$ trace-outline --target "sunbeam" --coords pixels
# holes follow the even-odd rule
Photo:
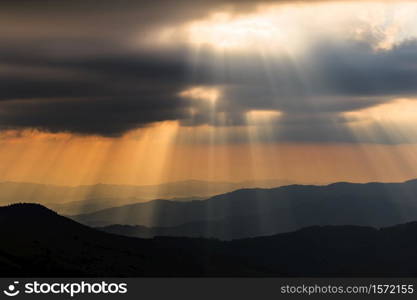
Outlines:
[[[345,181],[360,183],[379,181],[401,182],[417,177],[417,24],[417,3],[413,1],[233,1],[229,0],[171,1],[154,0],[145,5],[140,1],[111,1],[82,10],[81,1],[75,0],[65,5],[49,3],[48,9],[35,5],[23,10],[14,3],[0,4],[0,185],[0,202],[6,204],[19,201],[40,202],[68,215],[76,215],[130,205],[141,209],[122,209],[111,217],[122,225],[159,226],[181,226],[188,222],[202,229],[204,238],[218,233],[232,235],[234,229],[223,224],[244,222],[249,218],[248,232],[276,233],[267,229],[283,219],[287,230],[297,229],[303,218],[295,212],[301,205],[288,202],[286,192],[301,189],[303,194],[322,187],[299,187],[299,185],[322,185]],[[201,219],[193,219],[195,212],[181,211],[181,218],[171,217],[179,206],[189,202],[196,206]],[[269,198],[267,189],[291,185],[275,199]],[[269,214],[268,207],[275,201],[280,204],[280,215]],[[220,209],[212,203],[218,199],[227,199],[231,204]],[[227,219],[243,205],[245,214],[233,220]],[[234,201],[236,193],[250,194]],[[404,212],[405,208],[394,208],[394,212]],[[102,226],[100,219],[92,226]]]

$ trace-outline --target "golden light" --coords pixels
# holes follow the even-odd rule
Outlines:
[[[221,94],[221,89],[216,87],[195,86],[185,90],[179,93],[179,96],[185,98],[195,100],[201,100],[209,102],[209,103],[213,104],[220,98]]]
[[[31,133],[0,140],[0,181],[37,182],[51,184],[74,185],[103,183],[143,185],[189,179],[231,181],[242,181],[254,179],[274,179],[285,178],[301,182],[310,182],[314,179],[318,182],[349,181],[401,181],[417,176],[417,144],[393,145],[363,144],[295,144],[277,143],[263,144],[257,143],[215,144],[208,146],[208,141],[198,140],[180,143],[175,141],[177,134],[184,135],[189,138],[194,136],[198,139],[208,135],[215,129],[209,126],[180,128],[175,122],[164,122],[117,139],[82,137],[65,134],[55,134]]]
[[[206,113],[210,122],[200,127],[181,126],[179,122],[160,122],[127,134],[121,138],[87,137],[64,133],[56,134],[33,131],[18,132],[5,130],[0,133],[0,180],[27,181],[70,185],[102,183],[131,184],[157,184],[163,182],[196,178],[204,180],[246,180],[256,178],[276,178],[282,176],[306,181],[314,177],[324,181],[344,180],[400,180],[417,176],[416,167],[404,174],[399,158],[404,157],[407,164],[417,165],[417,145],[401,145],[397,147],[384,145],[289,145],[264,143],[265,140],[272,141],[278,127],[273,125],[282,115],[281,111],[256,109],[246,112],[243,117],[246,124],[237,128],[228,125],[228,113],[234,114],[218,104],[225,101],[226,86],[192,85],[178,93],[179,97],[195,101],[189,109],[191,116]],[[268,64],[275,59],[274,55],[303,53],[307,48],[322,40],[337,42],[352,39],[371,43],[375,51],[389,50],[405,40],[417,37],[417,3],[398,1],[313,1],[283,1],[278,5],[258,5],[251,11],[235,11],[226,9],[204,15],[192,20],[183,21],[168,28],[158,27],[155,34],[143,35],[143,30],[132,38],[135,44],[151,43],[154,48],[169,46],[181,48],[185,46],[195,50],[206,48],[216,52],[215,59],[208,61],[205,55],[191,57],[207,65],[214,83],[233,75],[238,83],[241,73],[234,72],[233,63],[245,63],[231,60],[233,56],[221,55],[225,52],[266,52],[265,72],[268,72]],[[387,134],[417,136],[417,99],[399,99],[382,105],[343,114],[353,132],[359,135],[376,136],[370,128],[380,127]],[[302,60],[294,59],[293,63],[303,75]],[[271,86],[275,87],[275,73],[271,72],[270,77]],[[47,68],[41,74],[50,76],[57,75]],[[239,99],[232,99],[240,113]],[[0,67],[9,72],[8,65]]]
[[[275,110],[251,110],[246,113],[247,123],[250,125],[261,124],[265,124],[273,122],[277,120],[282,114],[282,112]]]
[[[411,99],[401,98],[373,107],[358,111],[345,113],[344,117],[348,120],[348,124],[351,131],[358,139],[362,139],[371,140],[383,137],[388,142],[415,143],[417,135],[417,121],[415,117],[417,114],[417,99]]]
[[[357,111],[345,113],[345,117],[349,119],[358,123],[380,122],[393,123],[411,123],[417,126],[416,114],[417,116],[417,99],[400,98],[387,103]]]
[[[186,31],[191,43],[198,46],[207,45],[217,49],[232,50],[246,48],[252,48],[255,44],[260,44],[264,45],[278,39],[284,39],[289,37],[284,36],[284,32],[274,24],[273,20],[262,15],[251,15],[236,18],[229,14],[225,13],[217,13],[204,20],[194,21],[187,25]]]

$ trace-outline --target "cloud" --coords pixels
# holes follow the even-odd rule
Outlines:
[[[0,106],[0,128],[9,129],[35,128],[52,132],[68,132],[80,134],[88,134],[115,137],[135,128],[139,128],[153,122],[169,120],[176,120],[184,117],[185,111],[183,107],[177,99],[173,99],[168,96],[166,97],[162,94],[157,102],[151,98],[131,99],[127,98],[77,99],[38,100],[34,99],[30,100],[13,100],[3,102]]]
[[[202,45],[199,49],[190,48],[178,37],[175,44],[165,47],[147,42],[158,30],[171,26],[174,30],[193,20],[204,18],[220,9],[238,15],[253,11],[259,3],[290,3],[286,1],[248,1],[244,3],[230,0],[164,1],[88,1],[73,1],[63,4],[44,0],[35,5],[30,1],[2,1],[0,15],[13,16],[8,18],[0,18],[0,56],[4,59],[0,64],[0,129],[14,129],[35,128],[52,132],[66,132],[107,136],[119,136],[131,130],[164,120],[179,120],[183,126],[196,126],[206,124],[217,126],[246,126],[247,113],[253,111],[279,111],[279,117],[270,121],[271,132],[265,139],[283,141],[354,141],[359,138],[352,132],[344,113],[366,109],[402,97],[411,97],[417,93],[417,65],[411,62],[417,61],[417,43],[412,37],[398,40],[392,36],[402,34],[392,23],[385,29],[390,39],[376,37],[378,22],[360,34],[360,38],[353,35],[321,36],[318,28],[309,50],[295,56],[284,51],[279,55],[262,55],[256,52],[243,53],[227,52],[219,54],[210,47]],[[387,138],[379,133],[369,140],[387,142]],[[203,101],[205,96],[215,93],[216,101]],[[387,47],[380,49],[374,46],[382,44]]]
[[[52,59],[44,57],[33,57],[29,55],[25,58],[27,65],[21,64],[0,69],[0,128],[9,129],[35,128],[52,132],[62,131],[83,134],[94,134],[106,136],[119,136],[128,131],[155,122],[167,120],[183,119],[190,101],[177,95],[182,88],[185,64],[176,59],[168,60],[164,58],[158,59],[156,55],[146,55],[131,57],[124,56]],[[10,67],[14,70],[10,77]]]

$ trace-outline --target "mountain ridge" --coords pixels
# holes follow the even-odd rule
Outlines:
[[[314,226],[291,232],[264,237],[249,238],[225,242],[212,239],[161,237],[150,239],[129,238],[98,231],[70,220],[42,206],[21,204],[0,208],[0,232],[2,239],[0,246],[0,268],[2,276],[13,277],[142,277],[182,277],[186,276],[201,277],[374,277],[414,277],[417,273],[417,222],[413,222],[380,229],[361,226]]]
[[[368,183],[364,184],[348,183],[336,183],[324,186],[304,185],[292,185],[269,189],[243,189],[214,196],[205,200],[178,203],[174,201],[165,201],[159,200],[106,209],[89,214],[72,216],[77,221],[96,227],[103,227],[116,224],[127,225],[139,225],[149,227],[174,227],[195,222],[206,222],[205,228],[201,225],[201,229],[187,235],[194,237],[199,236],[231,239],[248,237],[243,229],[241,233],[221,235],[216,228],[212,226],[213,222],[223,222],[223,227],[233,226],[246,228],[246,233],[250,227],[241,222],[233,222],[233,219],[246,218],[248,224],[265,228],[260,230],[258,235],[264,235],[272,232],[277,233],[289,231],[312,225],[359,225],[381,227],[407,222],[417,218],[417,180],[411,180],[403,183]],[[180,232],[175,236],[185,236]]]
[[[198,180],[184,180],[186,181],[171,182],[158,185],[145,185],[141,186],[129,185],[119,185],[103,184],[72,186],[46,185],[35,183],[0,182],[0,205],[4,205],[17,202],[37,202],[52,208],[65,215],[86,213],[110,207],[137,202],[144,202],[156,199],[169,199],[184,200],[188,201],[191,197],[196,200],[205,198],[237,189],[248,183],[222,182],[209,182]],[[288,184],[288,181],[278,180],[253,182],[252,184],[258,184],[262,186],[271,185],[273,181],[277,185],[281,185]]]

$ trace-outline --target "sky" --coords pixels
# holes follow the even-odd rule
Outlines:
[[[74,0],[70,1],[24,0],[2,0],[0,8],[0,181],[19,181],[66,185],[105,183],[141,185],[192,179],[216,181],[234,181],[283,179],[301,183],[347,181],[403,181],[417,176],[417,1],[313,1],[162,0],[146,1]]]

